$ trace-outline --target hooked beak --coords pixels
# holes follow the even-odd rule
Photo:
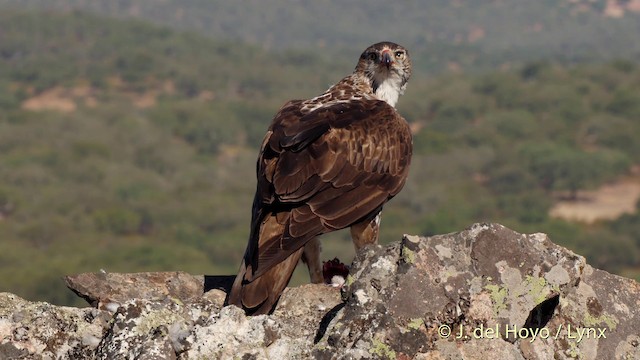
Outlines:
[[[388,70],[393,62],[393,60],[389,51],[384,51],[382,54],[380,64],[383,65],[385,65]]]

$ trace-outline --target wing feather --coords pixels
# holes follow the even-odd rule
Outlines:
[[[251,248],[255,251],[245,254],[247,263],[256,265],[252,278],[256,278],[303,246],[310,239],[320,234],[347,227],[379,210],[384,203],[399,192],[406,180],[411,154],[411,134],[407,123],[394,109],[383,101],[373,100],[359,100],[327,106],[303,115],[299,107],[301,103],[289,102],[276,116],[265,139],[258,162],[258,187],[256,198],[261,200],[254,208],[254,215],[276,216],[285,229],[280,236],[259,238],[259,228],[252,232],[252,240],[259,245]],[[266,219],[255,219],[262,223]]]

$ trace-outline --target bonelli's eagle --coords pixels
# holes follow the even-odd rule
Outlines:
[[[291,278],[294,269],[301,257],[308,264],[312,282],[323,282],[318,235],[349,227],[356,249],[378,241],[380,215],[383,205],[403,188],[408,174],[412,150],[412,139],[408,123],[395,109],[396,102],[405,89],[411,73],[411,63],[407,49],[389,41],[369,46],[361,55],[354,72],[341,80],[322,94],[311,99],[289,101],[276,114],[263,141],[257,163],[257,188],[253,204],[250,236],[243,261],[228,298],[228,303],[241,307],[249,314],[263,314],[271,311]]]

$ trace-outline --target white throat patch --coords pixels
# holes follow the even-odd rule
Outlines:
[[[375,91],[375,95],[380,99],[386,102],[394,108],[398,100],[400,95],[402,95],[404,91],[404,86],[402,86],[402,80],[400,76],[395,72],[391,72],[390,76],[378,76],[382,79],[375,78],[374,81],[379,85]]]

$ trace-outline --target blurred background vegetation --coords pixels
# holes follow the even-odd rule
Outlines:
[[[103,270],[114,272],[181,270],[198,274],[235,274],[246,243],[255,178],[255,160],[262,137],[274,113],[288,99],[313,97],[351,71],[360,52],[371,43],[388,39],[406,45],[411,51],[416,74],[397,106],[413,127],[415,152],[409,181],[403,192],[384,209],[382,242],[398,240],[403,233],[428,235],[461,230],[477,221],[499,222],[521,232],[547,232],[552,240],[585,256],[592,265],[634,278],[640,278],[640,203],[615,207],[604,214],[576,221],[569,210],[559,215],[553,210],[561,203],[598,208],[593,200],[603,186],[629,185],[621,200],[636,202],[640,191],[640,129],[640,1],[549,1],[367,1],[367,7],[335,0],[304,2],[281,0],[236,2],[220,1],[150,1],[0,0],[0,291],[10,291],[29,299],[76,305],[81,304],[59,279],[66,274]],[[348,263],[353,252],[347,232],[332,234],[323,242],[325,260],[337,255]],[[304,270],[297,272],[296,282],[305,282]]]

